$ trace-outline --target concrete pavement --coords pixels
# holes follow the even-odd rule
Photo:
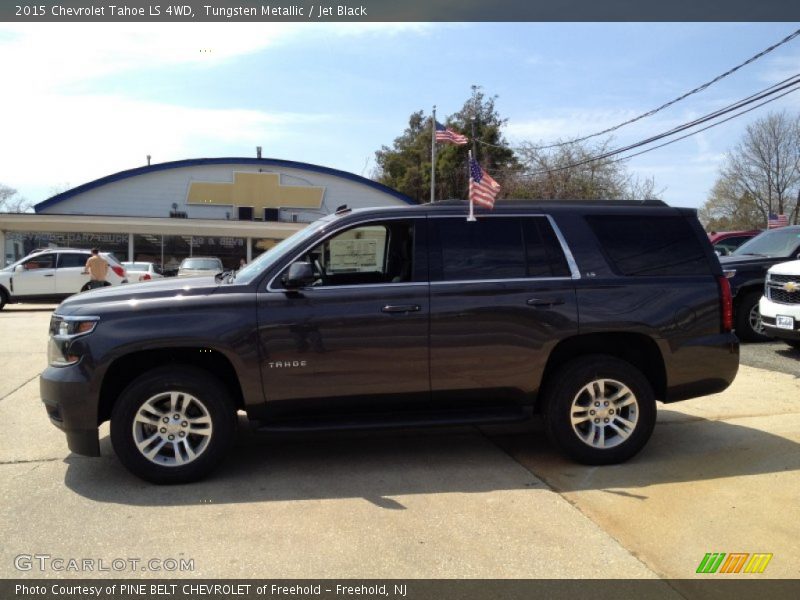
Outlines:
[[[15,555],[41,553],[63,558],[126,559],[194,559],[194,570],[180,575],[198,577],[409,577],[416,578],[497,577],[655,577],[654,573],[597,525],[473,428],[273,438],[264,439],[243,433],[233,453],[216,476],[199,484],[167,487],[150,486],[128,474],[113,455],[104,426],[101,459],[70,456],[62,434],[49,424],[38,397],[38,382],[23,372],[10,373],[12,391],[0,400],[0,531],[4,543],[0,552],[0,577],[79,577],[86,573],[16,571]],[[42,364],[41,331],[46,331],[48,313],[0,313],[0,337],[17,339],[19,330],[41,342],[22,353],[40,370]],[[122,571],[115,576],[164,576],[160,573]]]
[[[63,435],[49,424],[38,397],[37,374],[44,365],[48,313],[11,305],[0,313],[0,338],[11,341],[2,352],[0,392],[0,577],[76,577],[88,574],[15,570],[14,556],[39,552],[65,558],[193,559],[195,570],[178,575],[200,577],[590,578],[696,578],[695,570],[706,552],[768,552],[774,555],[764,576],[799,577],[800,525],[797,506],[800,495],[800,378],[744,365],[733,387],[722,394],[661,407],[653,439],[640,455],[624,465],[598,468],[575,465],[558,456],[543,438],[539,424],[517,428],[483,428],[261,437],[242,432],[232,455],[213,479],[189,486],[155,487],[130,476],[113,456],[105,425],[102,429],[102,459],[78,457],[68,453]],[[102,576],[165,576],[139,570],[107,573]]]

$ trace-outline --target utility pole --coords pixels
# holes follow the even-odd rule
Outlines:
[[[472,111],[471,126],[472,148],[472,155],[477,162],[478,159],[475,126],[475,122],[477,118],[478,109],[477,102],[477,92],[480,86],[474,84],[471,86],[472,92]]]
[[[435,189],[436,167],[436,104],[433,107],[431,130],[432,139],[431,146],[431,186],[430,201],[432,204],[435,200]]]

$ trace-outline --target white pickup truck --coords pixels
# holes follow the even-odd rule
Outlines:
[[[783,340],[791,346],[800,350],[800,259],[773,265],[768,271],[765,283],[765,289],[759,305],[765,335]]]

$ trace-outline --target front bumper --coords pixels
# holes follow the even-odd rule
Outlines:
[[[100,456],[97,421],[98,409],[98,393],[94,391],[82,368],[78,365],[66,367],[47,367],[40,377],[40,395],[51,422],[65,433],[69,449],[74,453],[89,456]]]
[[[766,297],[762,297],[759,306],[762,322],[766,335],[774,338],[788,340],[800,340],[800,304],[787,304],[775,302]],[[791,316],[794,320],[794,329],[786,329],[776,327],[776,316]]]

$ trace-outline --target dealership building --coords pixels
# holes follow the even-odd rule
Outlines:
[[[42,247],[98,247],[103,251],[113,252],[120,260],[151,261],[168,269],[175,269],[182,259],[191,256],[217,256],[226,267],[237,267],[241,259],[250,260],[309,223],[345,205],[352,208],[414,204],[411,199],[393,189],[355,174],[306,163],[264,158],[203,158],[161,163],[119,172],[73,188],[41,202],[34,207],[35,214],[0,214],[0,247],[5,249],[2,259],[3,267]]]

